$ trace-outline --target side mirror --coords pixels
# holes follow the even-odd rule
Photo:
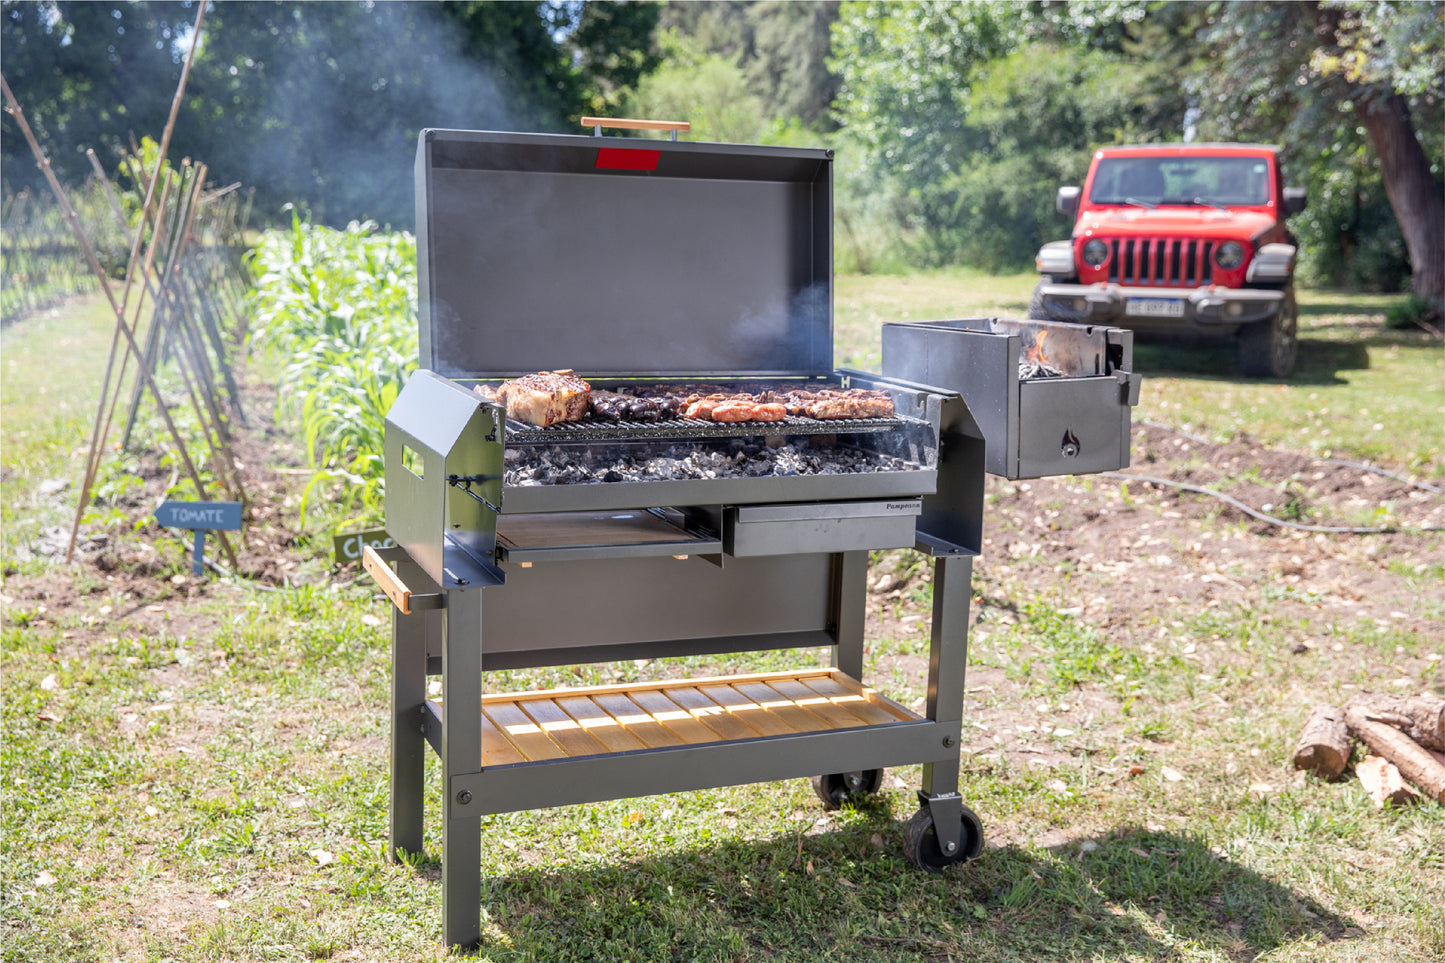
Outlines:
[[[1076,216],[1078,209],[1081,190],[1079,186],[1063,186],[1058,189],[1056,200],[1056,209],[1059,213],[1072,218]]]
[[[1307,207],[1307,193],[1305,188],[1293,187],[1286,187],[1283,192],[1284,212],[1288,216],[1298,213]]]

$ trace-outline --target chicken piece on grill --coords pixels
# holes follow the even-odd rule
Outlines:
[[[543,427],[561,422],[573,422],[581,420],[588,410],[591,387],[587,382],[575,375],[571,368],[549,372],[540,372],[504,382],[497,390],[499,402],[505,406],[509,418],[532,425]]]

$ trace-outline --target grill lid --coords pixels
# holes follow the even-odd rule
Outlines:
[[[505,378],[564,366],[585,377],[821,376],[832,371],[831,151],[581,136],[427,129],[420,134],[416,164],[420,365],[453,378]]]

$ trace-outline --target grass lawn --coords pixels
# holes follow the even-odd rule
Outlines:
[[[962,794],[983,819],[990,844],[975,862],[927,877],[903,860],[903,823],[916,807],[917,768],[890,769],[878,794],[859,806],[825,813],[804,779],[484,818],[483,960],[947,961],[1433,961],[1445,957],[1445,806],[1376,809],[1353,778],[1333,785],[1293,774],[1288,758],[1308,707],[1363,689],[1445,692],[1445,544],[1437,533],[1373,538],[1267,534],[1239,519],[1101,479],[989,483],[985,553],[976,566]],[[190,577],[186,546],[139,528],[144,516],[108,493],[86,523],[118,546],[154,541],[146,573],[58,562],[49,529],[70,526],[110,335],[108,312],[90,300],[0,331],[4,617],[0,635],[0,948],[8,961],[440,960],[439,774],[429,763],[426,855],[409,866],[386,862],[389,610],[368,579],[299,541],[288,587]],[[1228,350],[1139,347],[1144,384],[1136,416],[1221,442],[1240,436],[1287,452],[1370,461],[1438,483],[1445,474],[1445,350],[1422,334],[1384,331],[1385,298],[1303,291],[1301,373],[1285,385],[1237,378]],[[877,324],[892,319],[1022,314],[1033,278],[941,275],[838,278],[835,316],[840,364],[877,369]],[[874,568],[901,576],[891,589],[870,591],[868,677],[905,706],[922,697],[929,579],[913,553],[886,553]],[[777,668],[812,652],[509,672],[489,679],[498,688]],[[102,480],[124,489],[124,467]]]

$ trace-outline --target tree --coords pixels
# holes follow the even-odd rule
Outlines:
[[[781,0],[702,0],[663,6],[658,29],[688,40],[690,48],[734,64],[743,74],[749,91],[757,98],[766,121],[782,122],[794,119],[809,129],[824,131],[832,129],[831,108],[839,80],[828,64],[832,25],[838,20],[839,0],[814,0],[804,3]]]
[[[845,3],[834,36],[834,65],[843,75],[836,109],[843,128],[839,156],[849,158],[848,171],[859,183],[845,183],[839,215],[851,226],[854,201],[876,206],[877,195],[892,196],[897,236],[908,240],[910,263],[932,265],[961,261],[989,269],[1013,269],[1029,263],[1040,244],[1061,228],[1051,211],[1060,180],[1081,177],[1094,146],[1131,140],[1177,138],[1183,126],[1184,100],[1159,74],[1121,52],[1131,25],[1144,16],[1142,4],[1109,4],[1110,18],[1098,18],[1105,5],[1081,6],[1078,20],[1062,5],[887,3]]]
[[[186,47],[182,44],[197,14],[195,2],[18,2],[6,0],[0,20],[0,44],[4,53],[3,70],[62,182],[79,183],[92,172],[84,150],[94,148],[105,160],[113,159],[126,147],[130,134],[159,136],[165,124]],[[7,114],[0,122],[7,181],[45,189],[27,147]]]
[[[574,130],[593,93],[624,87],[650,68],[651,26],[657,14],[654,4],[447,2],[303,2],[299,0],[250,0],[211,3],[172,144],[172,154],[204,160],[218,183],[238,181],[257,187],[257,216],[275,217],[286,202],[300,202],[320,221],[336,224],[368,218],[404,228],[413,220],[412,163],[418,132],[425,126],[553,131]],[[5,0],[0,24],[5,73],[64,180],[75,183],[88,175],[87,147],[112,164],[134,138],[161,135],[198,9],[194,0],[106,0]],[[36,177],[25,145],[6,116],[0,128],[6,180],[26,184]]]
[[[1348,158],[1362,128],[1408,251],[1413,273],[1413,289],[1439,312],[1445,311],[1445,205],[1440,182],[1442,78],[1445,72],[1445,9],[1440,3],[1365,2],[1338,0],[1328,3],[1260,4],[1236,2],[1225,4],[1199,35],[1210,51],[1208,69],[1195,77],[1194,88],[1214,93],[1200,101],[1206,124],[1229,135],[1284,139],[1296,158],[1325,155]]]
[[[590,2],[583,4],[576,28],[570,36],[570,46],[576,53],[579,69],[592,86],[584,95],[589,113],[605,115],[618,106],[627,92],[636,87],[642,77],[656,70],[662,59],[654,36],[661,8],[657,3],[620,0],[617,2]]]
[[[762,138],[768,121],[760,99],[749,90],[746,78],[734,59],[702,50],[699,45],[675,34],[667,34],[661,39],[666,58],[662,67],[642,79],[626,100],[626,111],[633,116],[659,120],[687,120],[691,125],[690,136],[693,140],[739,143],[755,143]]]

